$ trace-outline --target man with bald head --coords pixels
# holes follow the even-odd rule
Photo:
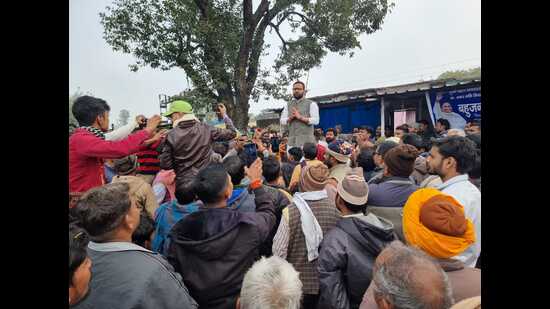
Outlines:
[[[398,241],[394,241],[385,248],[376,259],[373,271],[373,278],[360,306],[359,309],[376,308],[384,309],[403,308],[449,308],[454,304],[451,286],[445,273],[440,266],[424,253],[416,248],[407,246]]]

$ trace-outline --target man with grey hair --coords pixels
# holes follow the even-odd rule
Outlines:
[[[155,309],[188,308],[198,308],[198,304],[191,296],[182,278],[162,255],[155,253],[132,242],[132,235],[139,225],[140,221],[140,210],[137,205],[136,199],[130,194],[130,185],[126,183],[114,183],[91,189],[84,194],[75,206],[82,226],[90,236],[87,253],[92,262],[92,276],[89,295],[73,308],[113,308],[128,309],[132,308]]]
[[[407,246],[397,240],[387,246],[377,257],[373,271],[373,279],[363,298],[360,309],[371,309],[378,308],[382,309],[415,308],[448,309],[454,304],[452,289],[446,274],[434,260],[421,251],[413,247]]]
[[[263,257],[252,266],[245,275],[242,286],[240,297],[237,301],[236,309],[296,309],[300,308],[300,302],[302,294],[302,284],[299,278],[299,274],[290,263],[279,257],[273,256],[268,258]]]

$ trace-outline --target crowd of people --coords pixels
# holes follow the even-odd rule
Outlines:
[[[171,120],[171,130],[160,129],[161,116],[138,116],[129,124],[108,133],[110,106],[103,99],[82,95],[74,103],[72,112],[80,125],[69,138],[69,305],[75,308],[233,308],[239,309],[360,308],[481,308],[481,127],[479,121],[468,123],[464,130],[451,129],[447,119],[438,119],[433,130],[428,121],[402,125],[382,136],[382,128],[358,127],[349,134],[342,133],[340,127],[310,130],[306,125],[289,134],[255,128],[241,132],[235,128],[223,104],[218,104],[216,125],[201,122],[194,114],[192,104],[181,100],[173,101],[164,116]],[[310,110],[304,109],[287,111],[285,121],[295,119],[310,125],[312,119],[302,116]]]

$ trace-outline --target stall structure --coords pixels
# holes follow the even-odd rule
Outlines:
[[[313,97],[309,98],[319,104],[320,121],[318,127],[325,129],[341,125],[343,133],[351,133],[353,128],[365,125],[375,128],[380,126],[383,132],[388,129],[392,130],[400,124],[414,122],[421,120],[427,120],[433,125],[438,118],[454,114],[462,117],[467,121],[475,119],[481,119],[481,78],[463,80],[449,79],[425,81],[401,85],[377,88],[364,89]]]

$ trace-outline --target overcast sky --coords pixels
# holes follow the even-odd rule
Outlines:
[[[357,50],[353,58],[330,53],[324,59],[321,67],[310,70],[308,82],[308,97],[358,89],[395,85],[434,78],[445,70],[469,68],[481,65],[481,4],[479,0],[446,1],[436,0],[397,0],[393,11],[387,15],[381,30],[369,36],[363,35],[360,39],[363,48]],[[142,68],[136,73],[130,71],[128,65],[136,63],[133,56],[113,51],[103,38],[103,30],[98,17],[113,0],[70,0],[69,5],[69,95],[79,89],[104,99],[110,104],[113,123],[121,109],[127,109],[134,115],[141,113],[149,116],[159,112],[158,94],[175,95],[188,87],[184,71],[180,69],[165,71]],[[284,103],[271,101],[251,102],[251,112],[258,114],[264,108],[280,107]],[[269,65],[279,48],[277,35],[273,34],[267,40],[272,46],[272,54],[264,60]]]

